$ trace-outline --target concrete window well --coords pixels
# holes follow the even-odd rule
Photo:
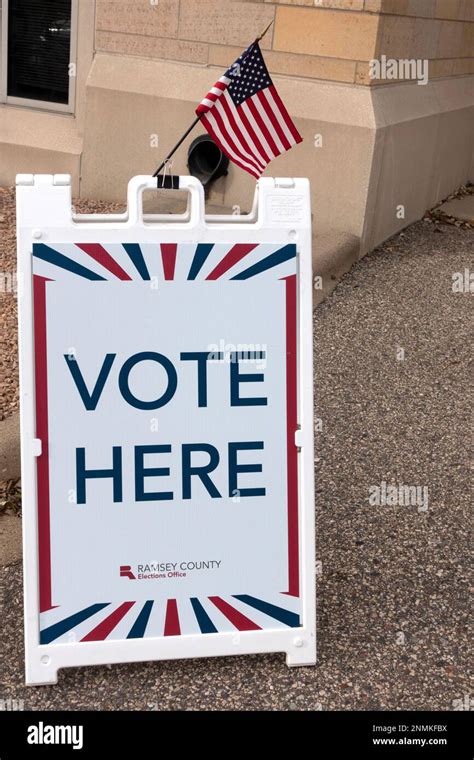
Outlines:
[[[185,134],[166,172],[199,177],[205,188],[206,210],[210,217],[251,214],[256,179],[225,154],[199,121],[190,131],[198,105],[241,54],[266,29],[259,45],[271,79],[302,141],[270,160],[263,177],[308,177],[311,185],[313,293],[315,336],[315,415],[318,537],[317,580],[325,606],[318,619],[321,661],[310,675],[281,676],[278,658],[254,659],[242,667],[188,663],[189,671],[170,666],[159,681],[160,709],[209,709],[208,696],[218,685],[224,709],[452,709],[469,695],[463,663],[464,556],[467,497],[467,397],[468,295],[473,293],[474,177],[474,0],[0,0],[0,618],[5,620],[9,689],[0,689],[0,713],[3,694],[22,699],[20,608],[21,503],[17,319],[15,204],[15,177],[19,174],[70,175],[74,209],[78,214],[123,213],[131,177],[152,174]],[[94,669],[99,675],[71,676],[67,686],[47,698],[54,708],[144,707],[151,670],[129,668],[130,692],[124,698],[115,670]],[[172,189],[157,193],[154,186],[143,195],[145,212],[184,213],[184,194]],[[419,502],[389,504],[386,496],[392,483],[412,491]],[[33,709],[42,703],[38,695],[26,703]]]

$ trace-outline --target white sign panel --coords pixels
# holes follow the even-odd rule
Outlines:
[[[61,666],[274,651],[286,652],[288,664],[311,664],[315,662],[311,318],[311,269],[309,192],[307,180],[259,180],[252,214],[241,217],[205,218],[202,186],[192,178],[180,178],[180,187],[190,191],[189,211],[177,217],[141,217],[141,191],[154,180],[140,176],[130,182],[128,211],[125,215],[71,218],[68,177],[21,174],[18,178],[21,368],[22,445],[25,530],[25,587],[27,683],[53,683]]]

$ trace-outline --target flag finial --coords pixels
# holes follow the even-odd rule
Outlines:
[[[259,42],[265,35],[274,22],[272,19],[263,32],[256,38],[255,42]]]

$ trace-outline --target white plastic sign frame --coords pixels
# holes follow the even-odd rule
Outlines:
[[[179,188],[189,192],[187,212],[179,215],[142,215],[142,191],[156,188],[156,177],[138,176],[129,181],[127,212],[113,215],[73,215],[69,175],[17,175],[17,197],[21,438],[22,460],[26,682],[33,685],[55,683],[61,667],[283,651],[288,665],[310,665],[316,662],[313,447],[312,288],[310,197],[308,179],[263,178],[258,181],[251,214],[240,216],[206,216],[203,187],[194,177],[179,177]],[[175,364],[181,374],[175,400],[153,412],[150,391],[165,380],[154,371],[167,369],[168,391]],[[173,439],[173,452],[183,440],[182,475],[175,475],[154,443]],[[183,352],[216,351],[215,366],[205,360],[181,361]],[[138,373],[140,361],[172,356],[165,364]],[[117,456],[110,465],[112,436],[124,437]],[[219,459],[228,467],[213,485],[211,475]],[[174,491],[156,493],[163,474],[168,476]],[[215,441],[196,453],[193,447],[205,433]],[[156,537],[159,557],[150,552],[150,535]],[[246,349],[258,347],[246,356],[239,349],[241,334]],[[233,438],[263,441],[249,444],[229,443]],[[142,353],[151,338],[157,353]],[[174,502],[152,501],[170,497],[183,484]],[[232,351],[215,337],[231,338]],[[230,371],[230,397],[241,407],[228,408]]]

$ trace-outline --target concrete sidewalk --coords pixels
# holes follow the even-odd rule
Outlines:
[[[470,400],[468,395],[470,293],[452,291],[453,275],[473,266],[474,230],[418,222],[357,263],[315,313],[316,470],[318,547],[318,666],[288,669],[281,655],[187,661],[63,670],[55,687],[24,688],[21,571],[19,563],[0,568],[0,608],[3,636],[0,664],[0,699],[23,699],[25,709],[246,710],[460,709],[468,693],[468,560]],[[383,483],[419,487],[428,500],[412,506],[399,502],[392,506],[372,503]]]

